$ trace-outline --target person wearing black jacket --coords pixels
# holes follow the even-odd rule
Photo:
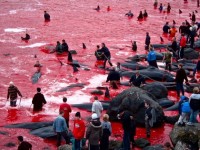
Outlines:
[[[50,15],[46,12],[48,11],[44,11],[44,17],[45,21],[50,21]]]
[[[101,50],[99,45],[96,46],[97,48],[96,52],[95,50],[95,55],[98,61],[99,60],[104,60],[105,59],[104,56],[102,49]]]
[[[130,141],[132,141],[133,142],[132,145],[134,142],[134,137],[135,133],[136,129],[135,123],[133,123],[134,119],[133,121],[133,116],[129,111],[125,110],[118,114],[118,118],[121,119],[122,126],[124,131],[122,146],[123,149],[126,150],[130,150]],[[131,137],[132,135],[133,137]]]
[[[179,28],[179,33],[181,34],[184,33],[182,34],[187,34],[188,32],[187,31],[187,27],[185,22],[183,22],[181,26]]]
[[[197,36],[196,29],[193,25],[193,27],[190,27],[190,36],[189,34],[190,38],[190,48],[193,48],[195,39],[196,34]]]
[[[115,71],[115,70],[114,66],[108,75],[106,82],[111,81],[120,81],[120,76],[119,72]]]
[[[166,23],[163,27],[163,32],[164,34],[168,34],[170,29],[169,24],[167,21]]]
[[[150,41],[151,39],[148,32],[146,32],[145,46],[145,50],[149,51],[147,50],[149,50]]]
[[[136,74],[133,75],[129,81],[129,84],[137,87],[141,87],[140,86],[142,83],[145,84],[145,80],[140,74],[138,70],[136,73]]]
[[[33,107],[33,111],[41,111],[44,103],[45,105],[46,103],[46,101],[43,94],[41,92],[41,88],[37,88],[37,92],[34,96],[32,101]]]
[[[69,50],[68,45],[64,39],[62,41],[62,51],[64,52],[68,52]]]
[[[182,64],[178,64],[178,68],[180,69],[177,70],[175,79],[177,92],[177,96],[180,97],[180,89],[182,93],[183,96],[184,94],[184,92],[183,83],[185,79],[187,84],[188,82],[188,81],[186,73],[184,69],[182,67],[184,66]]]
[[[112,65],[111,61],[110,63],[111,55],[111,54],[109,50],[106,46],[105,43],[102,43],[102,47],[101,50],[103,53],[105,58],[104,59],[104,64],[103,68],[107,67],[106,66],[106,62],[108,61],[111,67]]]
[[[110,81],[110,86],[113,86],[113,84],[117,85],[118,82],[119,84],[120,80],[120,73],[118,71],[117,72],[113,66],[112,69],[108,75],[106,82]]]
[[[191,19],[194,24],[196,21],[196,16],[194,12],[193,11]]]
[[[27,33],[26,32],[25,37],[21,37],[21,39],[26,41],[30,39],[30,35]]]
[[[16,150],[32,150],[32,146],[29,142],[25,141],[24,141],[22,136],[18,136],[17,138],[19,143],[18,149]]]
[[[178,43],[177,45],[176,37],[174,37],[173,40],[171,47],[173,51],[171,52],[173,52],[173,56],[177,56],[176,51],[177,53],[178,47]]]

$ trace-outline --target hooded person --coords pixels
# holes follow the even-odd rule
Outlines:
[[[180,116],[182,112],[181,104],[182,106],[182,102],[183,104],[184,102],[189,100],[189,98],[183,95],[181,97],[180,95],[179,108],[178,106],[179,114]]]
[[[14,84],[11,80],[11,82],[9,84],[7,96],[7,100],[11,99],[10,100],[10,106],[12,107],[16,107],[16,101],[17,103],[18,94],[21,98],[22,96],[22,95],[20,91],[18,89]]]
[[[181,101],[179,103],[179,110],[180,116],[178,122],[178,126],[185,126],[185,121],[186,123],[189,117],[190,111],[190,105],[187,97],[183,96],[181,96]]]
[[[99,147],[99,142],[102,136],[102,127],[101,122],[100,122],[98,117],[96,113],[93,113],[91,117],[92,118],[90,123],[89,124],[89,125],[86,132],[86,138],[89,142],[89,145],[88,146],[90,150],[99,150],[100,146]]]

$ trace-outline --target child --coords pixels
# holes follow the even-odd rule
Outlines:
[[[179,103],[181,103],[180,106],[181,113],[178,121],[178,126],[185,126],[185,122],[184,124],[183,120],[189,118],[190,110],[190,105],[188,100],[186,99],[182,100],[183,98],[182,99],[183,95],[181,98],[182,102]]]

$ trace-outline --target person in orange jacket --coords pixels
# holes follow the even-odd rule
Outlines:
[[[177,30],[175,26],[172,26],[172,27],[169,32],[170,34],[171,39],[172,38],[175,37]]]
[[[80,112],[76,112],[75,116],[74,125],[73,133],[75,140],[75,145],[74,143],[75,150],[81,150],[81,141],[84,137],[85,133],[85,124],[83,120],[81,120],[81,116]]]

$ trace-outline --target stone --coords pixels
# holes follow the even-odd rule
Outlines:
[[[120,141],[110,140],[109,143],[109,150],[119,150],[121,148],[122,142]]]
[[[166,150],[163,145],[151,145],[153,146],[148,146],[142,149],[145,150]]]
[[[184,150],[189,149],[189,145],[181,141],[178,141],[175,146],[174,150]]]
[[[192,126],[188,126],[188,125],[181,127],[179,127],[179,126],[175,124],[174,127],[170,133],[170,138],[173,144],[174,145],[175,145],[180,141],[187,144],[193,148],[190,149],[198,150],[200,147],[200,124],[198,123],[196,123]]]
[[[141,148],[143,148],[150,145],[150,143],[147,139],[141,138],[137,139],[135,141],[135,146]]]
[[[72,146],[70,145],[65,144],[60,146],[59,145],[58,150],[72,150]]]

